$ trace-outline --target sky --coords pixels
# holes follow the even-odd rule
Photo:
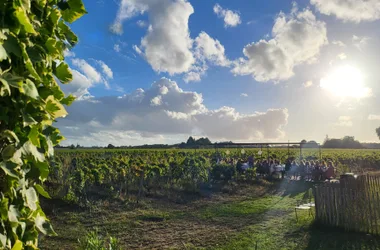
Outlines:
[[[74,74],[72,82],[61,86],[65,93],[75,95],[78,99],[67,109],[69,115],[55,123],[65,137],[64,145],[77,144],[86,146],[158,144],[169,144],[184,141],[191,135],[197,138],[207,136],[213,141],[258,142],[299,141],[303,139],[321,142],[326,138],[339,138],[348,135],[365,142],[375,142],[379,140],[374,130],[380,126],[380,71],[378,67],[380,63],[380,4],[379,0],[313,0],[283,1],[273,0],[261,1],[239,0],[83,0],[88,13],[70,26],[79,38],[79,43],[70,51],[65,51],[65,59]]]

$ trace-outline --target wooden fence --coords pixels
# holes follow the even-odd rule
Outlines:
[[[330,226],[341,227],[348,231],[353,231],[364,232],[374,234],[380,234],[380,175],[364,175],[358,177],[355,179],[344,179],[339,182],[341,183],[331,183],[321,184],[314,187],[314,191],[316,215],[316,222]]]

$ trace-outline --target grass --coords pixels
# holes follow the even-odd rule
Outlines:
[[[173,200],[151,197],[145,199],[138,204],[119,201],[99,201],[89,210],[55,210],[51,216],[54,225],[59,237],[43,238],[41,242],[41,249],[74,249],[78,247],[77,239],[85,236],[87,231],[97,228],[105,235],[109,234],[118,238],[123,249],[270,249],[303,249],[307,250],[316,249],[379,249],[380,241],[377,237],[353,233],[346,233],[340,230],[316,227],[307,211],[300,211],[298,222],[295,217],[294,208],[298,200],[307,199],[309,186],[297,182],[291,183],[283,183],[248,186],[238,186],[236,191],[229,194],[214,193],[210,196],[201,197],[188,203],[177,203]]]

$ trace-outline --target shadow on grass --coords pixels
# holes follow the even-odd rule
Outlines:
[[[323,250],[327,249],[346,250],[375,250],[380,249],[380,237],[363,233],[347,232],[343,230],[329,227],[325,227],[317,225],[313,225],[310,232],[308,244],[305,250]]]

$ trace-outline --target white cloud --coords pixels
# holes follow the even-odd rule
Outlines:
[[[246,45],[243,52],[247,59],[241,58],[235,62],[235,66],[232,71],[235,75],[252,75],[257,81],[264,82],[272,80],[276,81],[285,80],[294,75],[293,68],[298,65],[304,63],[309,63],[316,60],[316,57],[319,53],[321,47],[327,43],[327,35],[326,26],[324,22],[317,20],[313,13],[308,8],[300,12],[294,6],[290,15],[286,15],[281,12],[276,19],[272,31],[273,38],[269,41],[265,40],[261,40],[257,42]]]
[[[151,106],[160,106],[162,103],[162,96],[158,95],[160,96],[157,96],[152,99],[151,100]]]
[[[372,21],[380,19],[380,2],[377,0],[310,0],[310,3],[314,5],[318,11],[326,15],[334,15],[335,17],[344,21],[349,21],[353,22],[358,23],[362,21]]]
[[[189,35],[188,22],[190,16],[194,11],[192,5],[185,0],[164,0],[160,1],[152,0],[122,0],[118,13],[112,28],[114,32],[120,34],[122,30],[122,22],[132,17],[142,13],[147,12],[149,17],[150,24],[146,35],[142,38],[139,50],[144,57],[156,72],[167,72],[171,75],[186,72],[190,69],[195,60],[191,51],[192,45],[192,40]]]
[[[233,140],[276,139],[285,135],[282,129],[287,123],[288,115],[287,109],[270,109],[265,112],[254,112],[247,114],[241,114],[231,107],[224,107],[214,110],[210,110],[204,105],[202,95],[196,92],[184,91],[174,82],[163,77],[146,90],[138,89],[134,92],[120,97],[95,97],[77,102],[68,108],[69,115],[64,119],[59,120],[58,125],[62,130],[63,134],[69,139],[66,143],[70,144],[72,139],[79,140],[80,144],[104,145],[112,142],[117,145],[149,143],[143,137],[154,138],[166,141],[176,137],[175,143],[196,131],[198,135],[209,136],[213,140]],[[75,127],[80,128],[73,130],[66,127]]]
[[[223,45],[217,40],[210,37],[206,32],[202,31],[195,40],[195,55],[198,59],[203,61],[207,60],[212,63],[219,66],[229,66],[230,62],[226,57],[225,54],[225,49]]]
[[[304,83],[303,84],[304,87],[307,88],[311,87],[313,84],[314,83],[310,80],[308,81],[307,81]]]
[[[353,125],[352,118],[349,116],[340,116],[338,119],[338,123],[337,121],[334,125],[336,126],[343,127],[352,127]]]
[[[140,28],[144,28],[148,26],[147,22],[142,20],[138,20],[136,23]]]
[[[194,55],[196,59],[195,64],[191,67],[190,72],[186,73],[184,77],[184,82],[192,82],[190,81],[198,82],[201,80],[201,76],[205,74],[208,68],[208,64],[225,67],[229,67],[231,64],[230,60],[227,59],[225,53],[225,49],[223,45],[217,40],[210,37],[206,32],[202,31],[194,41]]]
[[[112,79],[113,77],[113,72],[109,66],[102,61],[101,60],[97,60],[97,62],[101,67],[103,71],[103,72],[106,76],[107,78]]]
[[[115,44],[113,49],[115,50],[113,51],[120,52],[121,50],[120,45],[119,44]]]
[[[183,79],[186,83],[193,82],[200,82],[201,80],[201,76],[203,73],[202,71],[196,72],[193,71],[189,72],[185,74]]]
[[[75,53],[69,50],[64,50],[64,57],[75,57]]]
[[[347,57],[345,53],[340,53],[337,57],[341,60],[345,60]]]
[[[219,4],[215,4],[215,5],[213,8],[214,13],[220,18],[223,18],[224,20],[224,25],[226,28],[229,27],[235,27],[240,24],[241,24],[241,20],[240,16],[238,12],[227,9],[223,9]]]
[[[248,97],[248,94],[246,93],[241,93],[240,96],[243,97]]]
[[[373,121],[374,120],[379,121],[380,119],[380,115],[372,114],[371,113],[368,117],[368,120],[372,120]]]
[[[93,67],[84,60],[82,59],[74,58],[76,59],[72,59],[72,64],[81,70],[91,82],[98,83],[102,82],[102,77],[100,73]]]
[[[368,42],[371,39],[368,37],[361,37],[354,35],[353,35],[352,39],[352,43],[358,50],[363,51],[363,49],[367,46]]]
[[[82,99],[90,95],[88,89],[92,87],[93,86],[92,82],[89,78],[78,71],[76,70],[71,69],[72,74],[73,76],[73,80],[68,84],[61,84],[61,89],[67,94],[71,94],[75,96],[79,99]]]
[[[346,44],[339,40],[334,40],[333,39],[332,44],[336,45],[340,47],[346,47]]]

